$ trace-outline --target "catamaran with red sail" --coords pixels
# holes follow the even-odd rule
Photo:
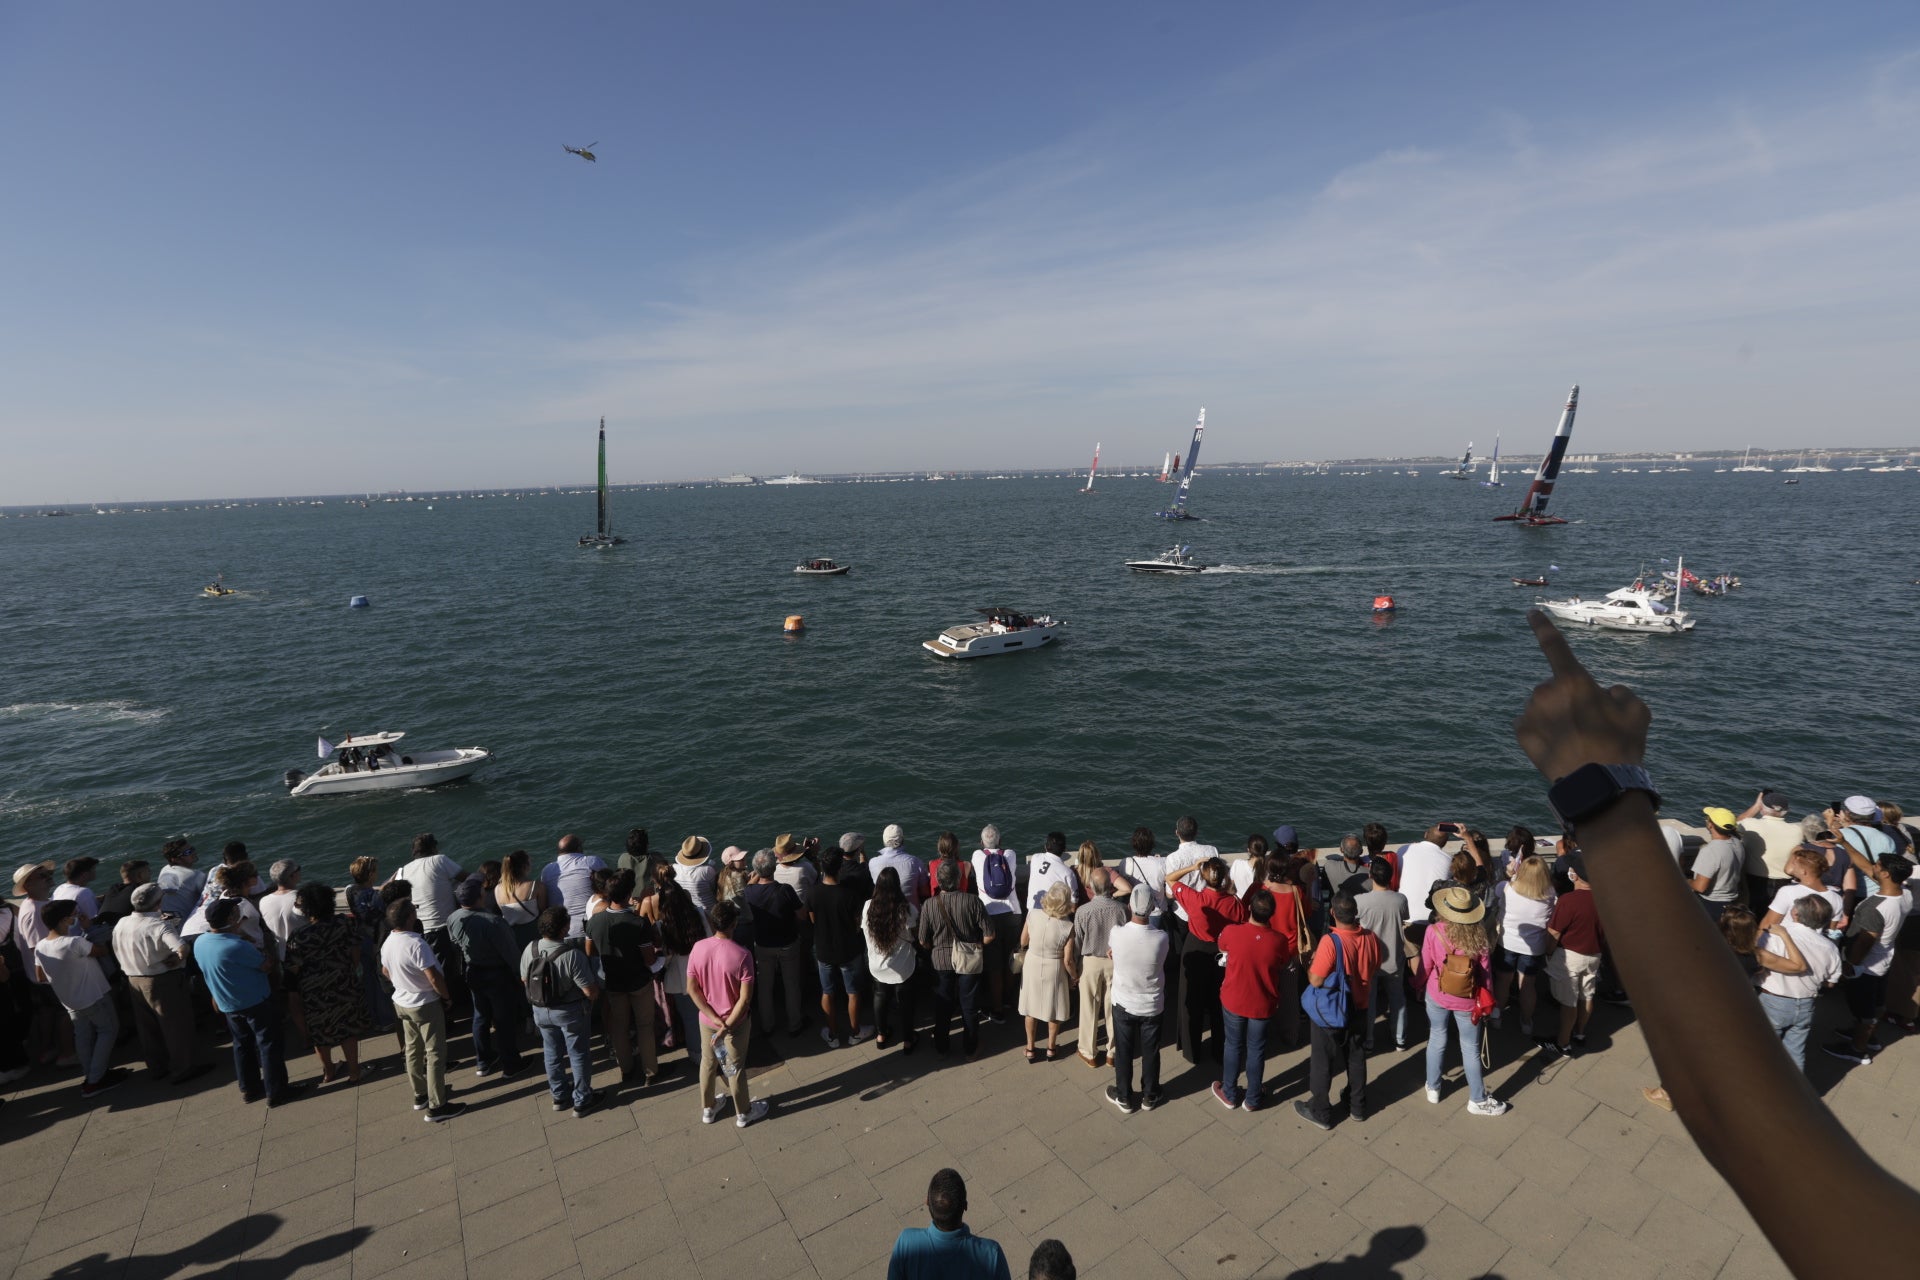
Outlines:
[[[1567,449],[1576,412],[1579,389],[1577,383],[1571,390],[1553,439],[1535,477],[1524,495],[1521,506],[1513,513],[1493,517],[1495,521],[1513,522],[1530,527],[1567,524],[1565,518],[1547,515],[1547,507]]]
[[[1090,493],[1094,491],[1094,481],[1098,466],[1101,443],[1096,442],[1093,458],[1086,484],[1079,492]]]

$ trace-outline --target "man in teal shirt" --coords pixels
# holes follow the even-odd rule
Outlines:
[[[930,1181],[927,1200],[932,1226],[903,1229],[896,1241],[888,1269],[888,1280],[1011,1280],[1007,1258],[998,1242],[972,1235],[963,1220],[967,1206],[965,1181],[957,1171],[949,1168],[939,1170]]]

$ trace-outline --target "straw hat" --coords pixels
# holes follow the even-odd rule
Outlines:
[[[677,855],[677,862],[691,866],[703,865],[708,861],[711,850],[710,842],[705,836],[692,835],[684,840]]]
[[[12,875],[15,894],[24,894],[27,880],[35,873],[41,871],[52,873],[55,865],[51,859],[42,861],[24,864],[18,867]]]
[[[1471,924],[1481,921],[1485,913],[1485,906],[1475,898],[1471,891],[1463,887],[1454,886],[1440,890],[1433,899],[1433,909],[1444,919],[1452,923]]]
[[[803,852],[791,833],[783,833],[776,838],[773,851],[781,864],[790,864],[798,860],[803,856]]]

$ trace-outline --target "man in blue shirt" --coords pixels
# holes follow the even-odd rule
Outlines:
[[[281,1032],[281,1012],[272,995],[265,954],[237,930],[242,917],[236,900],[224,897],[208,905],[205,915],[208,931],[194,938],[194,957],[216,1006],[227,1019],[232,1039],[236,1073],[244,1101],[253,1102],[265,1096],[270,1107],[278,1107],[298,1097],[310,1085],[288,1083]]]
[[[965,1181],[957,1171],[949,1168],[939,1170],[930,1181],[927,1200],[932,1226],[904,1229],[897,1238],[888,1269],[888,1280],[1011,1280],[1008,1262],[998,1242],[972,1235],[963,1220],[967,1204]]]

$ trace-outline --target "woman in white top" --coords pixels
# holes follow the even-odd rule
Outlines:
[[[687,836],[677,854],[673,869],[676,880],[688,892],[704,922],[716,900],[718,871],[711,861],[711,843],[704,836]]]
[[[531,875],[530,856],[525,849],[512,852],[503,862],[500,882],[495,888],[495,898],[500,908],[502,919],[512,928],[517,946],[522,952],[537,938],[537,918],[549,904],[545,885]]]
[[[1513,985],[1519,984],[1522,1035],[1532,1036],[1532,1022],[1552,940],[1546,928],[1556,899],[1547,862],[1535,855],[1527,855],[1515,863],[1510,880],[1497,888],[1500,901],[1499,947],[1495,950],[1495,1007],[1493,1019],[1497,1025]]]
[[[915,931],[918,913],[902,891],[897,870],[888,866],[877,874],[872,897],[861,906],[860,931],[867,950],[869,971],[874,981],[876,1049],[886,1049],[897,1041],[903,1045],[903,1053],[912,1053],[918,1041],[914,1031],[913,976],[916,964]]]

